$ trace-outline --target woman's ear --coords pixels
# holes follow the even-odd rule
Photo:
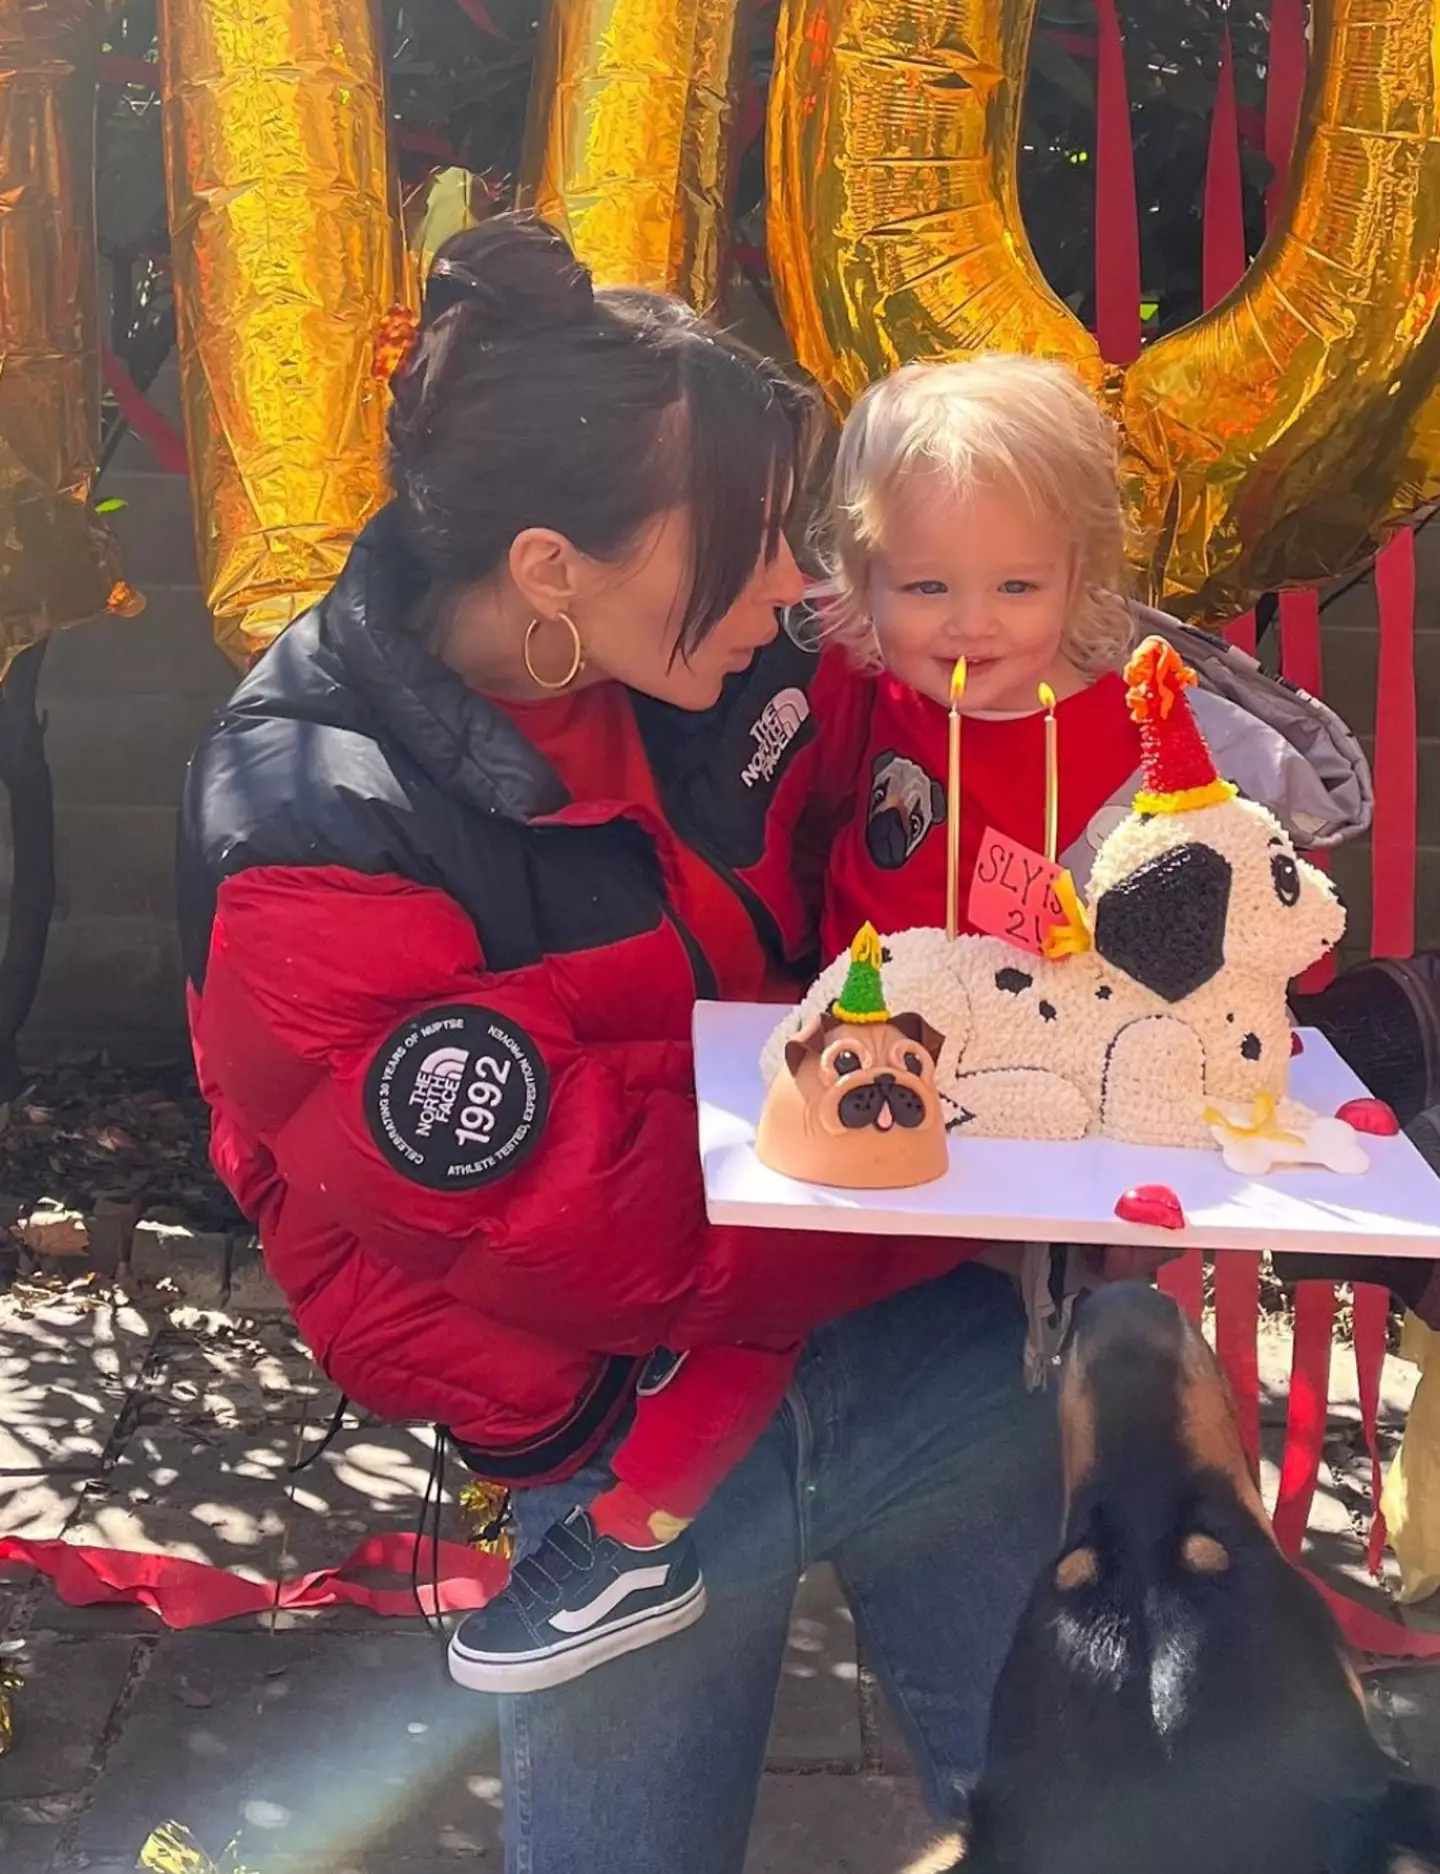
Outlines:
[[[507,568],[512,582],[531,615],[543,618],[553,618],[572,609],[581,582],[581,554],[565,536],[551,529],[535,527],[523,530],[512,540],[507,557]]]

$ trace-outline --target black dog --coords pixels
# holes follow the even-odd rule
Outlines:
[[[1099,1291],[1084,1303],[1062,1379],[1061,1408],[1068,1505],[1062,1553],[1035,1589],[995,1692],[984,1775],[976,1792],[963,1874],[1415,1874],[1440,1867],[1440,1793],[1412,1781],[1369,1733],[1362,1695],[1328,1608],[1278,1550],[1242,1449],[1225,1379],[1203,1338],[1168,1300],[1141,1284]]]

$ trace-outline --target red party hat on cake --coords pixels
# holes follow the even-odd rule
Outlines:
[[[1179,813],[1216,805],[1235,797],[1236,788],[1216,773],[1212,757],[1183,693],[1197,678],[1168,640],[1153,635],[1139,645],[1125,668],[1130,714],[1140,731],[1143,786],[1134,799],[1134,809],[1141,814]]]

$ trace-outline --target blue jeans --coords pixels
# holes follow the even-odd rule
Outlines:
[[[557,1689],[500,1701],[508,1874],[741,1874],[798,1579],[808,1564],[831,1560],[844,1586],[866,1651],[906,1732],[930,1805],[943,1821],[960,1818],[981,1764],[991,1690],[1035,1575],[1057,1548],[1061,1509],[1054,1395],[1026,1393],[1022,1376],[1025,1313],[1005,1276],[970,1265],[816,1332],[785,1404],[749,1458],[727,1479],[693,1527],[708,1588],[708,1609],[696,1626]],[[547,1527],[610,1480],[603,1461],[565,1484],[516,1494],[519,1548],[533,1547]]]

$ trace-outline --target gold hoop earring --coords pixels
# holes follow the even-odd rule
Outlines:
[[[531,620],[524,636],[522,654],[525,671],[533,683],[547,692],[562,692],[573,684],[584,668],[584,651],[580,634],[573,620],[567,613],[557,613],[555,621],[565,626],[571,635],[572,647],[572,659],[566,674],[558,680],[543,677],[536,669],[532,657],[532,641],[535,633],[546,620],[536,617]]]

